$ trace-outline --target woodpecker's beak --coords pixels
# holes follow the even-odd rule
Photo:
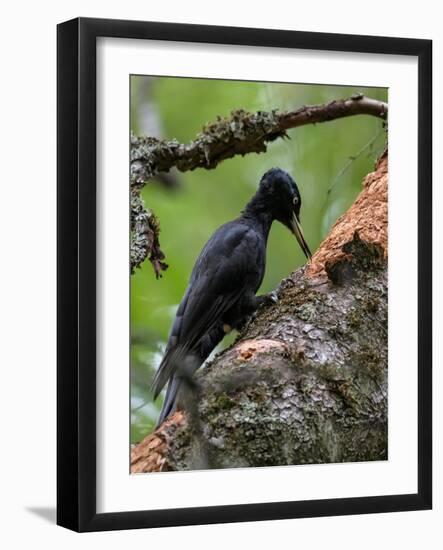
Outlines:
[[[295,213],[294,213],[290,224],[292,232],[294,233],[300,246],[307,258],[307,259],[311,259],[312,257],[311,253],[304,237],[300,223]]]

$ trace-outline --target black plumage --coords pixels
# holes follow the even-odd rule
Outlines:
[[[269,297],[255,295],[264,277],[267,239],[273,221],[278,220],[289,228],[296,236],[306,256],[310,258],[310,252],[302,233],[299,222],[301,199],[297,185],[288,173],[275,167],[265,173],[254,196],[238,218],[221,226],[206,243],[194,266],[189,283],[176,314],[163,359],[155,375],[152,388],[155,399],[167,382],[168,386],[158,425],[175,410],[180,388],[183,383],[191,380],[194,373],[231,328],[238,328]]]

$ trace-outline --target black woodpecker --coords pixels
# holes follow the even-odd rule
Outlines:
[[[195,264],[187,287],[176,314],[162,361],[154,377],[152,390],[155,399],[167,383],[168,385],[164,402],[157,425],[161,424],[176,408],[180,387],[191,380],[193,375],[231,328],[238,328],[261,305],[271,300],[268,295],[260,296],[255,295],[264,278],[267,240],[273,220],[277,220],[290,229],[296,237],[306,257],[310,258],[311,254],[302,232],[300,221],[301,197],[296,183],[288,173],[278,168],[274,168],[263,174],[257,191],[238,218],[225,224],[216,230],[204,247]]]

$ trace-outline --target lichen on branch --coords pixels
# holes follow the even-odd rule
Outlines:
[[[160,250],[159,235],[160,228],[158,220],[153,212],[145,209],[141,198],[139,189],[135,188],[131,190],[131,236],[130,257],[131,273],[134,273],[135,267],[139,267],[145,258],[148,257],[152,265],[157,278],[161,277],[162,271],[166,270],[168,266],[164,261],[164,253]]]
[[[243,155],[254,152],[259,153],[266,151],[266,142],[285,136],[285,130],[281,128],[280,118],[277,111],[250,113],[241,109],[231,112],[231,117],[225,118],[218,117],[215,122],[205,125],[194,141],[187,144],[182,144],[175,140],[162,140],[151,137],[131,137],[131,180],[133,184],[142,185],[148,180],[160,172],[167,172],[170,168],[174,167],[183,172],[201,167],[207,169],[215,168],[221,161],[237,155]]]

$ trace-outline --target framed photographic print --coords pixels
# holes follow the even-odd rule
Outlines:
[[[58,25],[58,524],[79,531],[87,531],[430,509],[432,504],[431,295],[431,41],[411,39],[80,18]]]

